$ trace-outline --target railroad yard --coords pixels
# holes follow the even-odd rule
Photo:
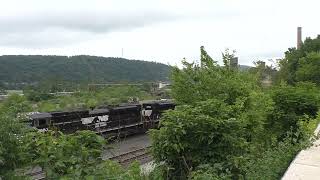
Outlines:
[[[147,152],[148,147],[150,147],[151,142],[149,136],[146,134],[141,134],[139,135],[131,136],[121,139],[120,140],[110,144],[107,149],[103,152],[102,159],[104,160],[108,159],[117,160],[122,156],[120,155],[129,154],[140,154],[143,152]]]
[[[144,165],[149,163],[152,162],[152,157],[148,151],[148,147],[149,148],[151,144],[150,137],[146,134],[138,134],[140,135],[136,135],[123,138],[118,141],[115,141],[109,144],[102,154],[102,159],[105,160],[111,160],[116,161],[123,166],[126,167],[131,163],[136,160],[139,162],[143,169],[147,169]],[[29,170],[26,174],[30,175],[34,180],[42,180],[46,178],[45,173],[43,172],[41,167],[37,166],[32,169]]]

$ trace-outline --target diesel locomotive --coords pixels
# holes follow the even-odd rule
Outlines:
[[[171,102],[154,101],[152,102],[137,104],[131,104],[115,106],[111,107],[111,106],[97,108],[92,110],[81,110],[58,112],[32,113],[29,117],[29,122],[31,126],[43,131],[50,129],[55,129],[65,133],[72,133],[79,130],[91,130],[105,137],[122,136],[144,132],[151,128],[157,128],[159,124],[160,118],[164,111],[175,108],[175,104]]]

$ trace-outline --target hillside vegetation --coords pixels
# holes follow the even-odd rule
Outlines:
[[[302,149],[307,147],[310,142],[309,139],[320,119],[317,115],[320,103],[319,90],[315,83],[299,81],[294,86],[283,83],[275,84],[268,88],[261,85],[261,78],[268,67],[256,67],[254,71],[239,71],[229,66],[234,54],[227,52],[223,54],[224,66],[219,66],[207,53],[202,46],[200,63],[190,63],[183,61],[183,69],[174,67],[172,75],[172,96],[178,105],[174,110],[169,110],[161,117],[160,129],[151,130],[152,142],[152,151],[155,163],[159,165],[157,169],[164,179],[227,180],[239,180],[243,179],[250,180],[272,180],[280,179],[295,155]]]
[[[114,82],[133,82],[167,80],[170,72],[170,66],[159,63],[135,60],[129,60],[121,58],[89,56],[74,56],[70,57],[64,56],[48,56],[32,55],[28,56],[22,55],[9,55],[4,56],[0,56],[0,82],[17,83],[30,83],[39,82],[51,79],[63,81],[82,82],[93,82],[97,83]]]
[[[102,104],[118,103],[134,97],[141,99],[148,99],[148,86],[142,87],[108,87],[102,90],[75,93],[69,97],[56,97],[36,96],[38,92],[33,89],[25,89],[25,96],[12,95],[0,104],[0,168],[0,179],[16,179],[26,178],[17,169],[38,165],[42,167],[48,179],[82,179],[159,180],[178,180],[182,179],[199,180],[276,180],[280,179],[298,152],[310,146],[314,139],[313,132],[320,121],[320,83],[319,79],[320,59],[319,53],[320,49],[319,38],[314,39],[307,39],[301,49],[288,49],[285,58],[279,61],[279,72],[259,62],[255,63],[256,67],[247,71],[242,71],[230,66],[230,61],[234,58],[234,54],[227,51],[223,54],[223,66],[218,65],[201,46],[200,62],[190,63],[182,60],[183,68],[173,67],[171,77],[171,95],[177,105],[175,110],[169,110],[162,115],[159,128],[150,131],[152,146],[150,150],[156,165],[150,174],[143,174],[136,162],[126,169],[114,162],[101,160],[100,155],[107,142],[93,132],[85,131],[69,135],[58,132],[52,132],[42,133],[28,129],[20,123],[23,119],[22,113],[31,111],[35,108],[41,111],[56,109],[69,109],[79,106],[93,107]],[[264,86],[261,82],[266,75],[270,75],[273,82],[268,86]]]

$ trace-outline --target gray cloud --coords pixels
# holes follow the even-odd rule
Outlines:
[[[153,24],[175,20],[180,17],[176,14],[158,11],[119,12],[115,13],[111,12],[104,12],[83,11],[79,12],[57,12],[48,14],[44,13],[27,14],[16,16],[0,16],[0,45],[4,46],[25,47],[23,46],[34,47],[43,47],[61,45],[68,43],[74,43],[92,38],[94,36],[116,31],[129,31],[136,28],[148,26]]]
[[[139,27],[154,23],[171,20],[177,18],[177,15],[169,14],[162,12],[141,12],[131,13],[123,12],[123,14],[106,13],[98,12],[82,12],[74,13],[63,12],[56,14],[34,14],[12,17],[4,17],[0,18],[1,32],[15,31],[20,32],[27,32],[40,31],[44,29],[51,28],[61,28],[73,30],[77,30],[91,32],[108,32],[117,29],[127,29]]]
[[[226,47],[237,50],[237,55],[242,64],[248,64],[257,59],[268,59],[280,56],[281,57],[288,47],[293,47],[296,43],[296,26],[303,26],[303,37],[309,36],[314,37],[320,32],[320,24],[316,23],[319,1],[315,0],[305,0],[303,4],[297,0],[266,0],[262,1],[246,0],[221,0],[217,1],[207,0],[190,1],[182,0],[167,1],[159,0],[137,0],[133,1],[123,0],[92,0],[88,1],[80,0],[30,0],[26,1],[16,0],[2,0],[0,8],[0,54],[55,54],[66,55],[85,54],[107,56],[121,56],[121,49],[125,49],[125,57],[136,59],[147,59],[158,60],[167,63],[169,58],[171,64],[179,64],[182,58],[197,59],[199,55],[199,46],[204,45],[217,60],[221,57],[221,53]]]

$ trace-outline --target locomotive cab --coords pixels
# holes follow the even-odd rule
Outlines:
[[[32,114],[30,117],[30,118],[32,122],[32,126],[37,128],[40,129],[44,128],[48,128],[52,117],[53,116],[49,113],[35,113],[37,114]]]

